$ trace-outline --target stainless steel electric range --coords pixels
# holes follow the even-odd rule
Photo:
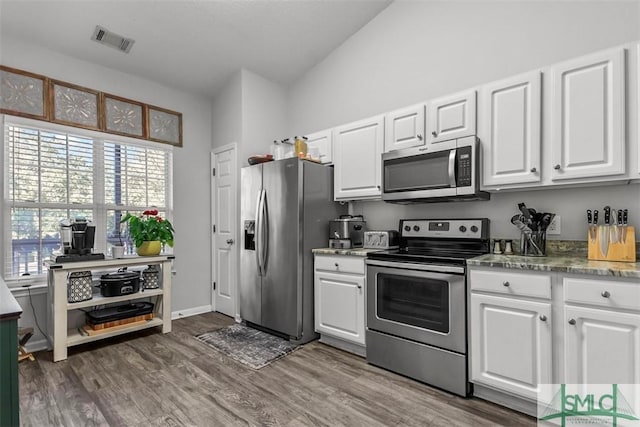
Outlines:
[[[425,219],[400,221],[400,249],[370,253],[366,261],[367,267],[366,297],[367,311],[366,350],[368,362],[462,396],[468,395],[470,391],[467,368],[467,308],[466,259],[489,252],[489,219]]]

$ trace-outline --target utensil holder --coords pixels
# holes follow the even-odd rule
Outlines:
[[[546,230],[537,230],[530,233],[521,232],[520,247],[520,251],[523,256],[546,256]]]

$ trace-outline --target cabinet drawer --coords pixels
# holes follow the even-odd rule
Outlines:
[[[564,294],[565,302],[583,304],[588,304],[614,308],[619,308],[636,310],[640,311],[640,284],[605,280],[574,278],[564,278],[563,282],[564,286]]]
[[[486,291],[509,295],[551,299],[551,277],[547,275],[518,273],[510,271],[492,271],[470,270],[470,285],[472,290],[477,291]]]
[[[356,274],[360,274],[364,275],[365,271],[365,257],[349,256],[344,255],[342,256],[331,256],[315,255],[315,269],[336,272]]]

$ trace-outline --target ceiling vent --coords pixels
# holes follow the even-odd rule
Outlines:
[[[112,47],[122,52],[129,53],[132,47],[135,42],[135,40],[121,36],[110,31],[105,28],[97,25],[91,39],[96,41],[102,44]]]

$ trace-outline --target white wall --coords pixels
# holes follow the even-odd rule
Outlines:
[[[577,2],[520,1],[516,2],[496,1],[450,2],[440,1],[417,2],[399,1],[392,4],[292,86],[289,92],[290,134],[310,133],[437,97],[598,50],[640,39],[640,3],[621,1]],[[517,236],[517,231],[507,222],[516,211],[516,202],[523,201],[537,209],[558,213],[563,217],[562,234],[555,238],[584,240],[585,209],[599,209],[608,204],[614,207],[627,207],[637,215],[631,219],[634,225],[640,225],[640,187],[619,185],[587,189],[528,191],[492,195],[491,201],[399,206],[376,202],[353,203],[352,210],[365,215],[370,229],[397,228],[397,219],[435,216],[458,217],[485,216],[491,219],[493,234],[502,237]]]
[[[282,139],[286,137],[287,123],[287,99],[285,89],[278,84],[264,78],[248,70],[242,69],[242,109],[243,147],[240,158],[241,166],[246,166],[248,157],[252,155],[269,154],[270,147],[275,139]]]
[[[232,142],[238,142],[242,140],[242,72],[239,70],[231,76],[223,88],[213,101],[212,106],[212,148],[223,146]]]
[[[209,235],[210,220],[208,215],[210,203],[209,180],[209,154],[211,146],[211,105],[210,100],[182,92],[136,76],[126,74],[60,54],[44,48],[4,37],[0,42],[1,64],[41,74],[68,82],[181,112],[183,116],[183,148],[174,148],[174,225],[176,230],[175,251],[176,259],[174,267],[178,274],[174,277],[172,311],[178,311],[207,305],[210,300],[210,263],[211,255]],[[38,316],[41,323],[44,318],[44,313]]]

